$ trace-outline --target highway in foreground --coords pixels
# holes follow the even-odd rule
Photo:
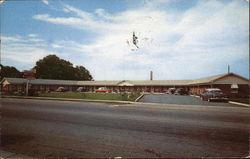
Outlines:
[[[18,99],[1,99],[1,150],[12,153],[34,157],[81,157],[85,158],[90,157],[163,157],[240,157],[249,156],[249,139],[250,109],[242,107],[204,106],[179,105],[139,104],[94,103],[80,102],[53,101]]]

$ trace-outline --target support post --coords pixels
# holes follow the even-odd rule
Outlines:
[[[26,96],[28,96],[28,92],[29,86],[28,87],[29,84],[27,79],[26,84]]]

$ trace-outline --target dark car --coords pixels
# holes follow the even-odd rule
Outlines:
[[[228,100],[227,96],[219,89],[217,88],[212,88],[208,89],[204,89],[206,90],[201,94],[201,99],[207,101],[223,101],[227,102]]]
[[[167,90],[167,94],[174,94],[174,93],[176,89],[177,88],[170,88]]]
[[[183,88],[177,88],[174,93],[176,95],[188,95],[188,92]]]

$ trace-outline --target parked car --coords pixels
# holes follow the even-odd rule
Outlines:
[[[56,91],[57,92],[66,92],[68,90],[63,87],[58,87]]]
[[[188,92],[183,88],[177,88],[174,93],[176,95],[188,95]]]
[[[228,101],[228,97],[220,90],[222,89],[216,88],[211,88],[209,89],[205,89],[205,90],[201,95],[201,99],[207,101],[223,101],[227,102]]]
[[[97,89],[94,91],[97,93],[106,93],[110,91],[105,87],[101,87]]]
[[[175,90],[177,89],[175,88],[169,88],[167,92],[167,94],[174,94]]]
[[[78,87],[76,91],[79,92],[84,92],[86,90],[82,87]]]
[[[28,95],[31,96],[37,96],[38,94],[38,92],[34,89],[29,89],[28,91]]]

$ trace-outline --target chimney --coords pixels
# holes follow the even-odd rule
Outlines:
[[[152,82],[153,78],[153,71],[150,71],[150,79]]]
[[[230,72],[230,65],[228,65],[228,75]]]

